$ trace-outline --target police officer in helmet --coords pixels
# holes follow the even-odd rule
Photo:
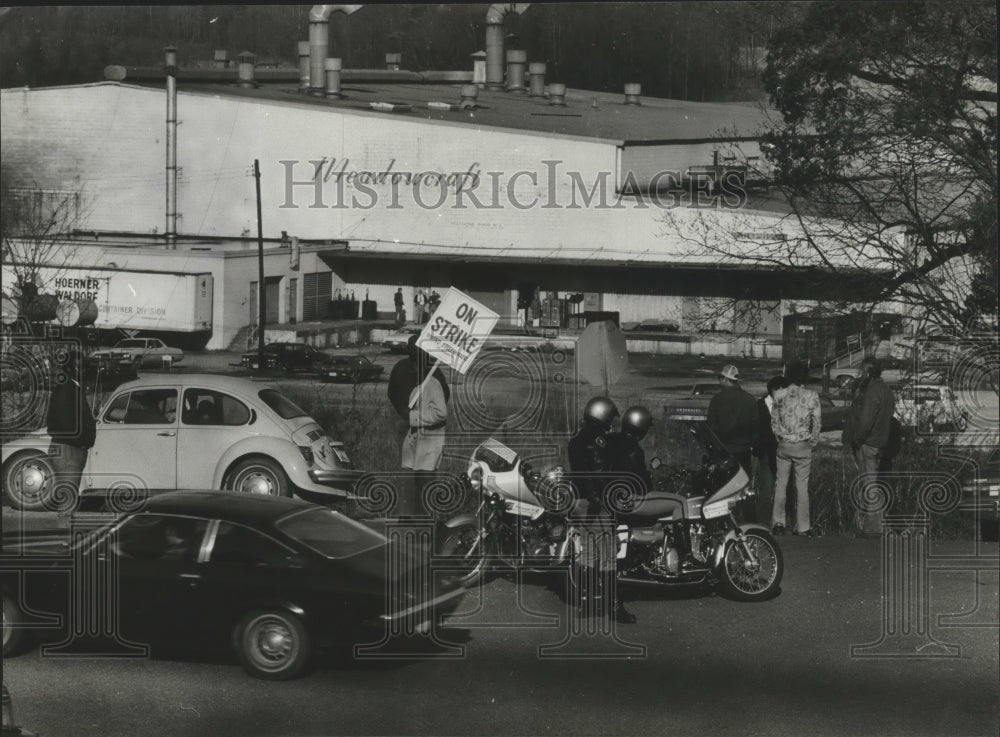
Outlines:
[[[615,573],[615,541],[613,520],[604,499],[605,489],[611,469],[608,440],[613,421],[620,413],[610,398],[596,397],[587,402],[581,427],[569,441],[568,458],[575,485],[580,497],[572,516],[582,519],[578,524],[581,534],[582,547],[575,572],[576,592],[579,598],[579,612],[581,616],[603,615],[609,603],[604,596],[605,582],[613,584]],[[636,619],[616,605],[615,618],[622,623],[632,623]]]
[[[627,409],[622,416],[619,431],[610,433],[607,439],[609,469],[613,474],[622,476],[622,482],[635,493],[634,501],[642,499],[651,488],[652,484],[644,452],[639,443],[647,434],[652,424],[652,416],[647,408],[640,406],[634,406]],[[623,601],[619,598],[615,603],[615,614],[617,621],[624,623],[635,623],[636,617],[624,607]]]

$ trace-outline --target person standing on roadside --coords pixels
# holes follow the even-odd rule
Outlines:
[[[405,321],[404,302],[404,298],[401,286],[394,295],[395,318],[398,325],[402,325]]]
[[[53,501],[60,508],[78,498],[83,469],[86,465],[89,452],[96,440],[96,424],[84,390],[80,382],[82,360],[78,351],[72,349],[67,355],[61,382],[58,376],[50,395],[46,426],[50,437],[49,456],[53,472]]]
[[[450,396],[446,381],[440,370],[435,370],[431,378],[425,381],[433,369],[433,358],[415,344],[419,336],[412,336],[410,342],[413,357],[414,373],[414,385],[406,401],[408,427],[401,446],[401,468],[412,473],[413,485],[408,499],[403,498],[400,508],[400,515],[417,515],[422,512],[421,505],[423,490],[432,479],[440,464],[445,442],[445,430],[447,419],[447,406]]]
[[[891,469],[891,459],[898,444],[898,422],[894,427],[895,396],[891,388],[881,379],[881,364],[875,358],[866,358],[861,364],[859,380],[843,426],[842,439],[843,446],[850,449],[862,484],[865,488],[864,498],[870,498],[871,487],[879,481],[879,473]],[[881,530],[881,514],[872,512],[862,514],[860,531],[864,534],[879,534]]]
[[[425,314],[427,303],[427,297],[422,288],[418,288],[414,297],[414,323],[420,325],[424,323],[425,319]]]
[[[751,449],[757,434],[758,413],[756,403],[752,396],[740,387],[738,367],[726,364],[719,373],[719,381],[723,389],[713,396],[708,407],[707,421],[713,431],[729,452],[735,456],[746,473],[751,474]]]
[[[605,397],[594,397],[585,406],[582,423],[576,434],[569,440],[567,454],[574,485],[579,497],[570,515],[576,522],[580,535],[580,553],[574,564],[573,578],[578,617],[611,618],[623,624],[635,623],[635,617],[610,594],[615,587],[616,545],[614,522],[605,499],[605,492],[611,467],[609,440],[612,425],[619,412],[613,401]]]
[[[795,534],[815,537],[816,531],[811,527],[808,488],[811,464],[812,451],[818,442],[821,430],[821,411],[818,393],[804,387],[808,374],[805,364],[797,362],[788,367],[786,374],[790,386],[775,392],[772,420],[772,429],[777,440],[775,493],[772,511],[772,532],[776,535],[784,535],[786,520],[786,496],[789,479],[793,471],[796,488],[796,521]]]
[[[774,397],[777,391],[788,387],[788,380],[783,376],[774,376],[767,383],[767,394],[757,401],[758,422],[757,433],[752,452],[757,461],[758,519],[764,519],[770,514],[773,507],[777,464],[776,455],[778,443],[771,426]]]
[[[752,474],[751,459],[751,450],[757,434],[758,410],[754,398],[739,386],[739,372],[735,365],[725,365],[719,374],[719,380],[723,390],[712,397],[708,409],[707,421],[712,430],[729,452],[733,454],[748,477]],[[753,506],[741,502],[740,516],[746,521],[757,521]]]

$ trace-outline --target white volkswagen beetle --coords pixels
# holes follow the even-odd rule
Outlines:
[[[271,384],[233,377],[188,374],[149,376],[120,385],[97,414],[96,440],[83,473],[80,489],[224,489],[286,497],[295,494],[317,501],[347,497],[361,472],[354,470],[341,442],[331,440],[317,422]],[[5,444],[2,453],[2,473],[5,498],[17,509],[45,509],[53,490],[52,469],[47,457],[50,438],[43,429]]]

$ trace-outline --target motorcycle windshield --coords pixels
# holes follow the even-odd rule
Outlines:
[[[650,471],[656,489],[685,496],[709,496],[722,488],[740,472],[738,461],[721,443],[705,420],[672,413],[668,407],[662,423],[656,429],[654,458],[659,459],[660,465]]]

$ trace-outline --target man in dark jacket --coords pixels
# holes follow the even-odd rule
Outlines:
[[[80,383],[80,357],[78,351],[70,351],[61,374],[54,378],[54,386],[50,395],[47,416],[47,431],[51,439],[49,450],[50,461],[54,474],[52,494],[49,499],[56,509],[74,508],[78,496],[82,473],[87,461],[89,449],[94,445],[96,437],[96,424],[84,391]]]
[[[757,436],[758,411],[756,403],[752,396],[740,388],[738,369],[732,365],[725,365],[719,375],[722,390],[712,398],[708,408],[707,422],[722,443],[736,458],[749,477],[751,473],[751,449]]]
[[[580,497],[571,515],[575,520],[581,536],[581,550],[574,569],[575,593],[578,614],[582,617],[613,617],[617,622],[630,624],[635,622],[635,617],[612,595],[604,596],[615,589],[616,544],[614,522],[604,496],[611,465],[610,451],[608,439],[614,419],[619,416],[619,410],[609,398],[595,397],[586,404],[581,427],[568,443],[568,458],[574,485]]]
[[[881,365],[872,357],[862,362],[860,379],[844,423],[842,441],[845,448],[850,448],[863,483],[866,487],[865,499],[875,490],[867,488],[878,481],[878,472],[885,469],[884,457],[893,437],[893,418],[895,407],[895,397],[893,391],[881,378]],[[861,519],[862,533],[878,535],[881,531],[881,515],[877,513],[863,513]]]

